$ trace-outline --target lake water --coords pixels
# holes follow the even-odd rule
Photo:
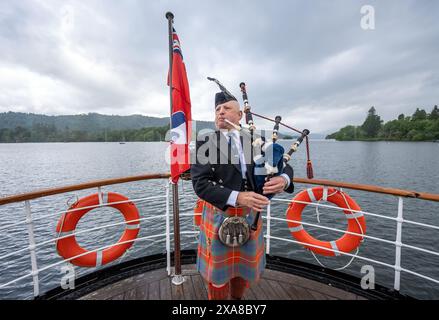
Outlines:
[[[169,171],[165,161],[166,143],[140,143],[114,143],[0,144],[0,197],[42,189],[85,182],[93,180]],[[318,140],[311,142],[311,156],[314,168],[315,178],[367,184],[434,193],[439,193],[439,143],[379,142],[342,142]],[[24,203],[0,206],[0,285],[30,272],[31,261],[28,246],[27,225],[13,225],[25,219]],[[55,227],[62,211],[76,198],[95,193],[95,188],[31,201],[31,207],[35,220],[35,235],[37,244],[56,238]],[[397,197],[348,190],[344,190],[366,211],[396,218],[398,201]],[[402,247],[402,267],[439,280],[439,257]],[[439,226],[439,203],[404,198],[404,218],[415,221]],[[133,199],[164,195],[166,181],[156,180],[104,187],[103,191],[111,191],[123,194]],[[402,239],[403,243],[439,252],[438,230],[404,224]],[[401,276],[401,293],[424,299],[439,299],[439,285],[403,272]],[[90,250],[116,242],[123,231],[123,226],[114,226],[78,236],[79,243]],[[395,246],[366,238],[360,248],[358,255],[395,265]],[[361,268],[365,265],[372,265],[375,270],[375,282],[393,289],[394,270],[386,267],[358,259],[343,271],[361,278]],[[394,241],[396,233],[396,221],[366,215],[367,235]],[[296,244],[272,240],[270,253],[312,263],[316,262],[311,253]],[[83,230],[89,227],[124,221],[113,209],[94,209],[80,221],[78,229]],[[165,238],[135,243],[131,249],[116,263],[151,254],[165,252]],[[29,277],[0,290],[0,299],[31,299],[33,291],[32,281]],[[39,269],[60,261],[54,241],[37,247],[37,261]],[[345,229],[348,223],[339,210],[322,208],[320,212],[320,225]],[[165,211],[165,200],[161,198],[136,203],[142,218],[163,215]],[[41,293],[59,285],[63,274],[60,266],[41,272],[39,276]],[[196,199],[189,181],[179,184],[181,213],[191,213]],[[165,220],[161,218],[142,222],[139,237],[165,233]],[[291,162],[297,177],[306,177],[305,149],[303,145]],[[332,268],[338,268],[349,262],[350,257],[319,257],[319,261]],[[333,240],[340,237],[340,233],[305,227],[314,236],[323,240]],[[271,234],[275,236],[292,239],[284,222],[272,222]],[[288,203],[275,202],[272,206],[272,216],[284,218]],[[196,248],[196,237],[192,235],[182,235],[183,249]],[[192,217],[181,217],[182,231],[195,231]],[[302,215],[304,222],[317,223],[315,211],[308,207]],[[75,267],[75,272],[80,276],[97,269]],[[295,194],[307,186],[297,184]],[[278,198],[291,199],[293,195],[283,194]],[[285,147],[291,142],[283,141]]]

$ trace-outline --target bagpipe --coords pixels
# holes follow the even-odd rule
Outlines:
[[[308,178],[313,179],[313,170],[310,155],[309,141],[308,137],[310,133],[309,129],[298,130],[282,122],[282,116],[276,116],[274,119],[252,112],[250,107],[246,88],[246,85],[243,81],[239,86],[241,91],[244,105],[245,120],[248,128],[234,124],[226,120],[231,125],[237,130],[250,135],[255,156],[251,160],[254,165],[254,171],[253,173],[255,181],[256,193],[262,194],[264,184],[273,177],[281,174],[285,166],[291,159],[293,153],[297,151],[304,139],[306,143],[307,159],[307,165],[306,169]],[[263,136],[255,138],[256,127],[253,119],[253,115],[262,119],[269,121],[274,122],[274,126],[271,138],[268,140]],[[300,134],[296,141],[291,146],[287,153],[284,147],[278,143],[279,135],[279,129],[281,125]],[[232,97],[236,100],[232,94],[215,78],[208,77],[208,80],[215,82],[223,93],[228,96]],[[257,211],[254,222],[251,226],[252,230],[256,230],[260,215]],[[275,195],[265,195],[270,199]]]

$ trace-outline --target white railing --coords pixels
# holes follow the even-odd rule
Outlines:
[[[393,245],[395,246],[395,264],[393,265],[376,260],[368,258],[355,254],[348,253],[337,250],[301,242],[294,240],[271,236],[271,231],[267,229],[266,242],[266,253],[270,254],[270,245],[271,239],[281,241],[289,242],[333,252],[338,254],[360,259],[394,269],[395,273],[394,280],[394,290],[400,291],[400,275],[401,271],[408,273],[432,282],[439,284],[439,280],[418,273],[401,267],[401,248],[404,247],[437,256],[439,256],[439,252],[434,251],[402,243],[402,225],[405,223],[424,227],[438,230],[439,226],[430,225],[407,220],[403,218],[403,198],[398,196],[398,206],[397,217],[389,217],[364,211],[349,209],[348,212],[359,213],[385,219],[396,221],[396,240],[392,241],[359,233],[350,232],[348,231],[319,225],[296,220],[291,220],[273,217],[270,214],[271,202],[268,207],[266,216],[262,217],[267,220],[267,228],[271,227],[269,221],[273,220],[299,223],[303,225],[338,232],[345,234],[349,234],[363,237]],[[286,202],[288,203],[292,202],[320,207],[330,208],[338,210],[347,210],[345,208],[317,203],[274,198],[270,201]]]
[[[33,218],[30,199],[25,201],[26,220],[0,227],[1,231],[17,225],[27,224],[29,246],[1,256],[0,261],[26,251],[30,251],[31,263],[31,272],[25,274],[6,283],[0,284],[0,289],[11,286],[17,282],[27,278],[33,278],[33,295],[36,297],[40,295],[40,284],[39,273],[48,270],[88,254],[105,250],[115,244],[107,245],[67,259],[39,268],[37,262],[37,248],[51,244],[61,239],[115,226],[122,225],[132,222],[138,222],[159,219],[165,219],[165,233],[142,237],[119,243],[120,244],[153,240],[165,237],[167,272],[170,276],[172,272],[171,263],[171,236],[169,182],[165,184],[166,193],[164,196],[146,197],[110,203],[104,203],[102,199],[102,191],[98,186],[99,203],[98,205],[42,215]],[[319,203],[273,198],[267,208],[267,214],[262,218],[267,221],[266,236],[266,253],[270,254],[272,240],[287,242],[334,252],[338,254],[348,256],[394,269],[394,289],[400,291],[400,275],[402,271],[438,284],[438,280],[401,267],[401,248],[405,247],[432,255],[439,256],[438,252],[402,243],[402,225],[405,223],[438,230],[439,226],[435,226],[403,219],[403,198],[398,196],[398,209],[396,217],[390,217],[364,211],[349,209],[349,211],[384,219],[396,221],[396,232],[395,241],[388,240],[363,234],[356,233],[306,222],[273,217],[271,213],[271,202],[293,202],[320,207],[342,210],[347,209]],[[105,225],[71,233],[38,243],[35,242],[35,236],[34,221],[61,215],[68,212],[73,212],[77,210],[92,209],[129,202],[140,203],[154,199],[165,199],[164,205],[166,209],[165,214]],[[301,242],[296,240],[272,236],[271,221],[295,222],[304,225],[337,232],[355,235],[393,245],[395,246],[395,264],[393,265],[384,262],[354,254]],[[197,235],[200,231],[182,231],[181,234],[192,235]],[[194,215],[190,214],[180,214],[181,217]]]
[[[145,241],[153,239],[166,237],[167,266],[168,274],[171,272],[170,263],[171,263],[170,256],[171,252],[170,243],[170,224],[169,201],[169,184],[165,183],[166,195],[162,196],[147,197],[114,202],[104,203],[103,200],[101,188],[97,187],[98,191],[99,204],[65,211],[41,215],[37,217],[32,217],[31,205],[29,200],[25,200],[25,205],[26,219],[22,221],[1,227],[0,230],[4,230],[22,224],[27,224],[29,242],[29,246],[22,249],[16,250],[10,253],[0,256],[0,261],[2,260],[29,250],[31,258],[31,272],[14,279],[6,283],[0,284],[0,289],[11,286],[17,282],[32,277],[33,279],[34,297],[40,296],[40,281],[38,275],[42,272],[56,267],[65,263],[94,252],[98,252],[104,250],[113,246],[114,244],[104,246],[96,249],[90,250],[82,254],[66,259],[60,261],[38,269],[36,249],[46,245],[55,243],[60,240],[69,237],[89,233],[94,231],[134,222],[138,222],[163,218],[166,220],[166,232],[162,234],[153,235],[123,242],[118,242],[118,244],[122,244]],[[165,198],[166,213],[162,215],[158,215],[151,217],[141,218],[134,220],[108,224],[79,231],[72,232],[62,236],[59,235],[55,238],[38,243],[35,242],[34,229],[34,221],[54,216],[59,216],[68,212],[73,212],[86,209],[94,209],[119,204],[127,203],[131,202],[138,203],[161,198]]]

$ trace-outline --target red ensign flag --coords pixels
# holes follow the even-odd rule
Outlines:
[[[180,174],[186,171],[190,168],[189,151],[189,145],[191,138],[191,105],[189,87],[179,39],[174,28],[173,30],[173,52],[172,75],[172,103],[171,126],[171,177],[173,183],[177,183],[179,179]]]

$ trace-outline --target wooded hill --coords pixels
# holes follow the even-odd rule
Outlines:
[[[0,113],[0,142],[6,143],[25,142],[107,142],[117,141],[164,141],[166,132],[169,130],[169,117],[165,118],[158,118],[139,115],[124,116],[112,115],[105,115],[94,113],[75,115],[69,115],[51,116],[38,114],[26,113],[7,112],[5,113]],[[197,130],[208,128],[214,128],[213,122],[201,121],[197,121]]]
[[[161,118],[151,117],[139,115],[123,116],[115,115],[104,115],[96,113],[83,114],[79,115],[69,115],[51,116],[39,114],[11,112],[0,113],[0,143],[45,142],[98,142],[137,141],[164,141],[170,139],[166,135],[169,129],[169,117]],[[215,129],[214,122],[206,121],[196,121],[196,128],[197,132],[203,129]],[[279,132],[280,139],[296,139],[297,136],[288,132]],[[310,138],[322,139],[324,135],[311,133]]]

